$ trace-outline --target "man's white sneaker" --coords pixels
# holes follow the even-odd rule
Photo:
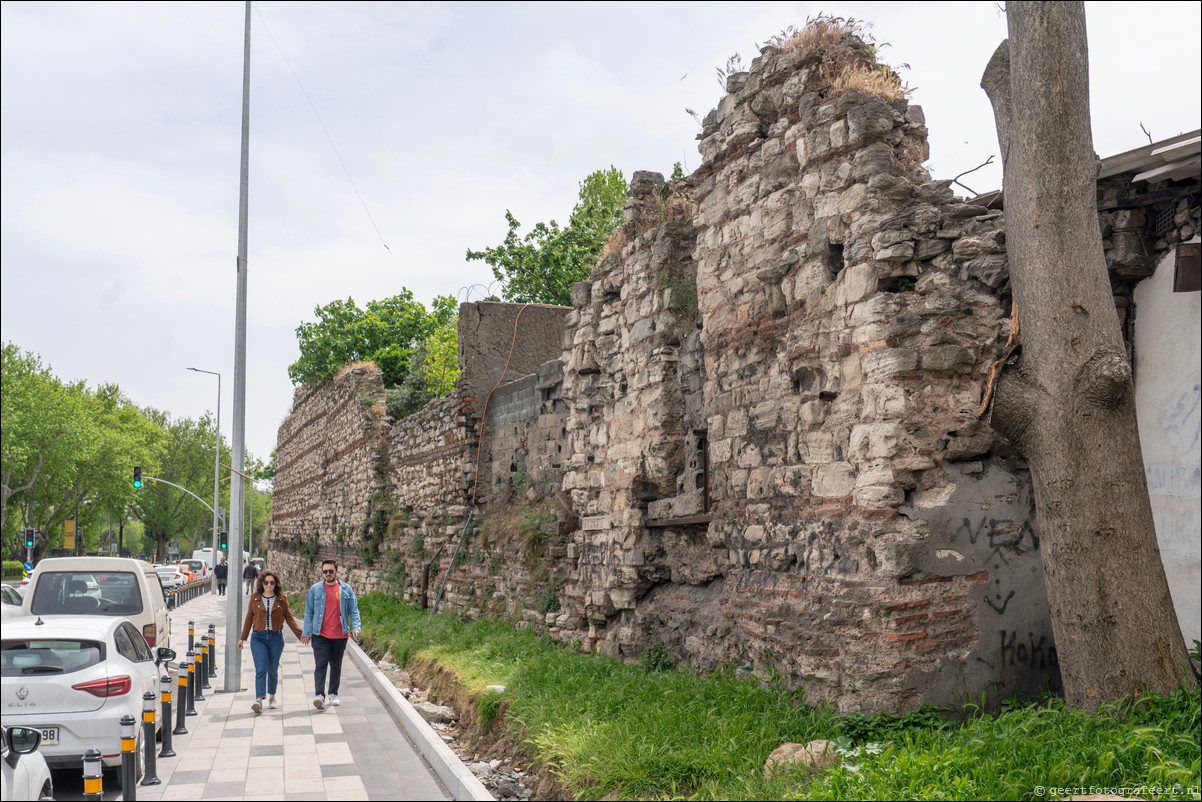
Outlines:
[[[332,693],[329,697],[329,703],[332,707],[336,707],[340,705],[340,701],[338,695]]]
[[[313,704],[316,709],[320,710],[324,708],[324,698],[320,695],[316,695],[313,699]]]
[[[271,698],[268,702],[268,709],[278,709],[278,703],[275,698]]]
[[[261,700],[256,699],[251,706],[252,710],[256,715],[261,713],[262,708],[262,704]]]

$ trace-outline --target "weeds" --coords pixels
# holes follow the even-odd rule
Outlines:
[[[521,749],[556,772],[568,797],[581,799],[668,798],[725,799],[1038,799],[1036,789],[1069,786],[1144,787],[1144,798],[1197,798],[1202,748],[1199,744],[1202,700],[1198,688],[1185,688],[1166,696],[1147,696],[1087,713],[1066,710],[1060,700],[1009,703],[997,714],[978,713],[957,721],[944,718],[949,711],[927,707],[899,717],[843,715],[828,707],[796,706],[796,693],[739,679],[734,670],[708,674],[668,669],[651,671],[607,657],[577,653],[568,646],[498,621],[464,622],[449,614],[430,615],[379,594],[369,594],[360,600],[365,632],[374,644],[406,664],[418,658],[454,672],[480,708],[480,723],[506,727]],[[783,742],[805,743],[818,738],[832,740],[850,761],[801,782],[789,773],[766,780],[761,773],[768,754]],[[505,695],[484,701],[488,684],[506,684]]]

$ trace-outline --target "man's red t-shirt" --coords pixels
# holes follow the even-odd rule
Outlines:
[[[340,601],[340,583],[323,583],[326,595],[321,627],[319,633],[323,637],[330,639],[339,638],[345,638],[341,622]]]

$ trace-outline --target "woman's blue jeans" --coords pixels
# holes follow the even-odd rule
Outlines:
[[[275,696],[277,689],[279,664],[283,649],[284,641],[282,633],[277,631],[252,631],[250,641],[251,650],[255,666],[255,686],[256,698],[263,698],[267,695]]]

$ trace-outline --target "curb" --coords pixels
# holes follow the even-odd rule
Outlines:
[[[495,799],[488,790],[455,753],[441,739],[355,641],[351,639],[348,643],[347,651],[363,674],[392,717],[414,744],[418,752],[427,760],[434,771],[456,800],[491,801]]]

